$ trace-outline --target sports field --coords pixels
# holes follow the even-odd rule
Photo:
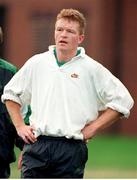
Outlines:
[[[90,141],[88,144],[89,154],[87,165],[86,164],[85,178],[125,178],[123,179],[130,178],[137,178],[137,137],[131,137],[111,136],[98,136]],[[17,169],[17,162],[11,164],[11,178],[20,178],[20,173]],[[18,157],[19,152],[16,148],[15,149],[17,155]]]

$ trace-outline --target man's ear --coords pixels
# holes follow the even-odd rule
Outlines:
[[[81,44],[83,41],[85,37],[83,33],[82,35],[79,36],[79,39],[78,44]]]

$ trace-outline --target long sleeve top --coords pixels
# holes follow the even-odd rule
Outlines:
[[[34,56],[29,59],[25,64],[16,74],[9,83],[5,86],[4,93],[2,96],[2,100],[3,102],[8,99],[16,102],[21,105],[26,104],[30,104],[32,113],[30,117],[30,125],[33,125],[36,129],[35,133],[36,137],[40,135],[61,136],[65,136],[68,138],[83,139],[83,136],[80,130],[88,123],[95,120],[98,116],[100,111],[106,110],[108,108],[115,110],[123,114],[123,116],[128,117],[131,109],[133,105],[133,100],[130,94],[125,86],[108,70],[102,65],[85,54],[84,48],[78,46],[79,54],[63,65],[59,67],[56,61],[54,53],[54,46],[50,46],[48,51]]]

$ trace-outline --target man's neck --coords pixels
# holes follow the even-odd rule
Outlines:
[[[65,51],[61,51],[57,49],[56,48],[57,57],[59,62],[65,61],[66,62],[70,61],[75,55],[76,57],[77,51],[77,49],[71,52]]]

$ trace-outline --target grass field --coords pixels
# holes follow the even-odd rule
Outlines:
[[[133,178],[137,178],[137,137],[131,137],[111,136],[98,136],[90,141],[88,144],[89,153],[88,154],[88,161],[86,166],[85,177],[86,178]],[[20,178],[20,173],[17,169],[17,162],[11,164],[11,178]],[[19,150],[15,148],[16,153],[18,158]]]

